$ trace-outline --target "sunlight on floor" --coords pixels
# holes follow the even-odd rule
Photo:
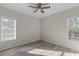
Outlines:
[[[75,53],[64,53],[63,57],[64,56],[79,56],[79,54]]]
[[[63,52],[59,51],[48,50],[42,49],[34,49],[30,51],[27,53],[36,54],[48,56],[61,56],[61,55]],[[79,54],[75,53],[70,53],[64,52],[64,53],[63,56],[79,56]]]
[[[58,51],[47,50],[43,49],[33,49],[33,50],[28,52],[28,53],[37,54],[49,56],[59,56],[63,53],[62,52]]]

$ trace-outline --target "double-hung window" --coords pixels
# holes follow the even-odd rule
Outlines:
[[[16,20],[12,18],[8,17],[1,17],[1,41],[5,41],[14,40],[16,39]]]

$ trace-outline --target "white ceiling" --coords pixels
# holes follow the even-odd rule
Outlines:
[[[73,7],[79,6],[79,4],[77,3],[50,3],[48,4],[52,7],[49,9],[45,9],[44,11],[46,12],[43,14],[39,12],[39,11],[35,13],[33,13],[34,9],[32,8],[30,8],[28,7],[29,3],[3,3],[5,4],[0,4],[2,6],[10,9],[24,13],[29,15],[41,18],[44,17],[54,14],[58,12],[64,11],[70,9],[71,8],[75,8]]]

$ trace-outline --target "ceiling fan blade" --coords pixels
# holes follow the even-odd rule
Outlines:
[[[42,7],[44,5],[48,5],[48,3],[42,3]]]
[[[32,5],[37,5],[37,3],[29,3]]]
[[[46,7],[41,7],[41,9],[47,9],[52,7],[49,6],[44,6]]]
[[[44,13],[44,12],[41,8],[41,12]]]
[[[34,11],[32,12],[34,13],[38,11],[38,9]]]
[[[31,6],[27,6],[33,8],[37,8],[39,7]]]

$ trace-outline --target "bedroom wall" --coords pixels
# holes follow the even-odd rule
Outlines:
[[[68,18],[72,17],[79,16],[79,7],[77,7],[61,12],[55,14],[42,19],[41,20],[41,39],[47,41],[51,43],[57,44],[65,47],[70,48],[74,50],[78,50],[79,52],[79,40],[70,40],[66,38],[66,22]]]
[[[7,48],[13,47],[18,45],[26,44],[26,43],[32,42],[32,41],[37,41],[37,40],[40,40],[40,20],[37,19],[37,18],[34,18],[35,17],[29,16],[29,15],[23,14],[9,9],[11,9],[3,8],[3,7],[0,7],[0,16],[8,16],[8,17],[12,17],[16,19],[17,24],[16,24],[16,28],[17,30],[16,30],[16,40],[4,41],[4,42],[0,42],[0,50],[7,49]],[[1,25],[0,25],[0,28],[1,28]],[[0,24],[1,24],[1,23]],[[0,40],[1,40],[1,39]]]

